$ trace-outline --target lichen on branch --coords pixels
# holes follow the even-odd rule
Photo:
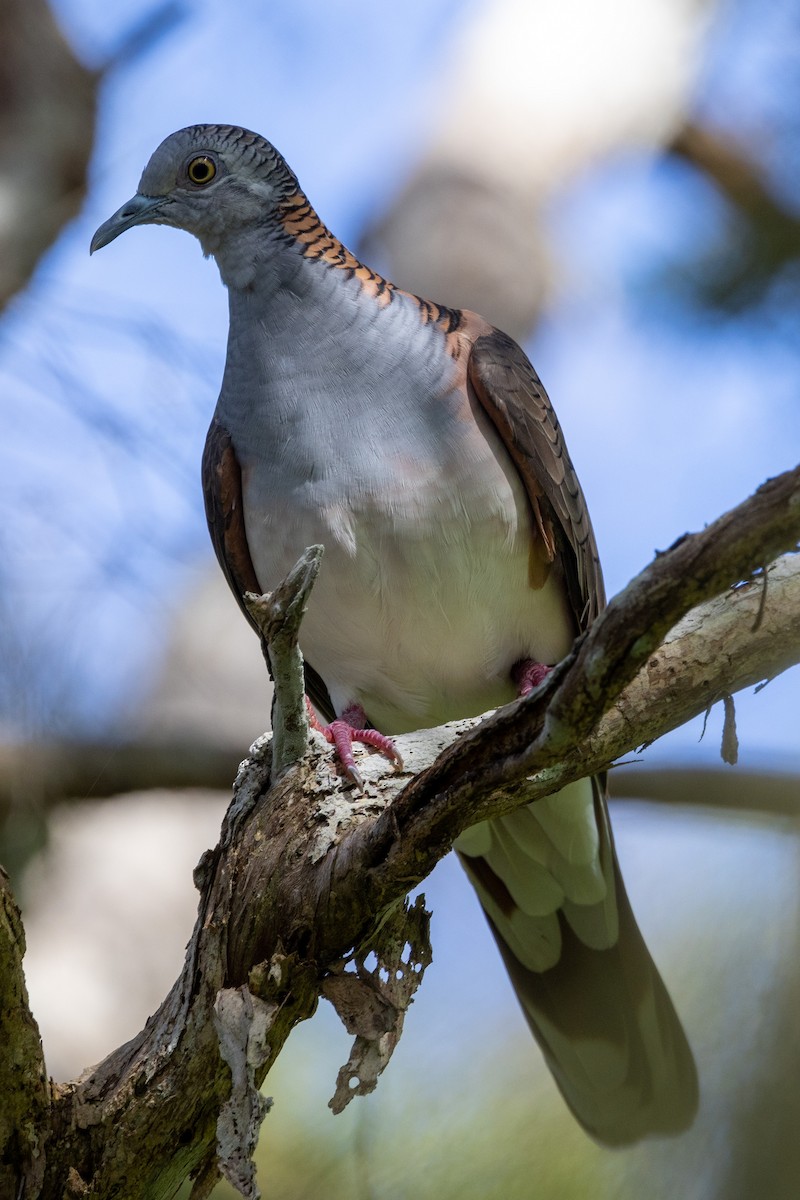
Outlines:
[[[308,751],[273,775],[268,744],[261,743],[240,772],[219,845],[205,855],[195,876],[200,893],[198,916],[181,975],[145,1028],[81,1079],[46,1090],[39,1044],[28,1015],[8,1026],[27,1072],[21,1107],[3,1090],[3,1151],[21,1200],[57,1200],[82,1194],[165,1200],[188,1175],[196,1179],[195,1200],[208,1194],[220,1160],[243,1194],[256,1195],[249,1156],[263,1108],[253,1098],[295,1024],[313,1015],[320,995],[329,995],[356,1037],[355,1055],[339,1077],[336,1104],[344,1103],[343,1088],[372,1086],[396,1040],[411,991],[394,996],[370,983],[369,953],[374,950],[387,973],[407,940],[420,967],[424,967],[424,939],[395,931],[392,953],[380,946],[381,925],[469,825],[545,796],[665,732],[713,703],[800,660],[800,558],[790,555],[765,570],[769,560],[796,549],[800,535],[800,468],[765,484],[753,497],[699,534],[684,537],[634,579],[536,692],[488,717],[398,738],[407,770],[399,773],[379,756],[362,756],[366,793],[356,797],[334,769],[327,744],[313,734]],[[21,986],[21,930],[13,914],[4,927],[2,999]],[[31,1174],[32,1145],[41,1151]]]

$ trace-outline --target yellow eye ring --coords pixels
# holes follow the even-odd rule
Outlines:
[[[214,179],[217,169],[215,163],[210,157],[203,155],[192,159],[187,166],[187,174],[190,181],[196,185],[201,186],[208,184]]]

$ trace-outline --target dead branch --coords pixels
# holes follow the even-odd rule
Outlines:
[[[273,779],[304,754],[308,738],[308,720],[305,699],[303,661],[298,642],[299,630],[309,595],[318,575],[323,553],[323,546],[313,546],[308,548],[284,581],[268,597],[245,593],[245,605],[260,631],[263,652],[274,681],[272,759]]]
[[[315,740],[306,754],[270,785],[270,746],[264,738],[240,772],[218,846],[204,856],[195,875],[201,902],[183,970],[165,1002],[140,1033],[78,1081],[54,1087],[49,1109],[36,1118],[38,1145],[46,1147],[42,1183],[26,1177],[13,1132],[0,1149],[0,1160],[18,1164],[19,1197],[61,1200],[65,1196],[170,1197],[188,1174],[195,1178],[194,1200],[207,1195],[220,1166],[246,1197],[257,1195],[249,1157],[264,1110],[256,1091],[294,1025],[313,1014],[320,991],[339,995],[338,1011],[362,1043],[345,1070],[366,1087],[382,1067],[398,1033],[405,997],[386,995],[362,970],[370,948],[395,979],[408,943],[414,962],[425,962],[424,928],[402,905],[407,891],[427,874],[463,828],[559,789],[704,709],[712,701],[800,661],[800,566],[796,557],[762,570],[773,556],[796,549],[800,533],[800,469],[766,483],[752,498],[699,534],[685,537],[661,555],[615,599],[576,650],[535,694],[482,721],[466,722],[400,739],[407,770],[401,776],[377,757],[363,757],[367,793],[355,797],[333,769],[328,748]],[[338,984],[350,959],[357,965],[352,984]],[[694,608],[660,650],[658,643]],[[12,1026],[12,1051],[23,1044]],[[12,931],[10,944],[19,955],[19,936]]]

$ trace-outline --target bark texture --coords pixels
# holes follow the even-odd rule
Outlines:
[[[246,1197],[258,1195],[249,1157],[266,1107],[256,1091],[294,1025],[313,1014],[320,992],[330,995],[357,1042],[336,1086],[335,1105],[342,1107],[348,1086],[370,1090],[398,1038],[408,993],[387,990],[380,978],[422,973],[429,954],[424,916],[405,907],[406,891],[424,878],[464,827],[553,792],[707,708],[709,704],[800,660],[800,560],[792,555],[767,568],[766,559],[796,550],[800,533],[800,468],[765,484],[752,498],[699,534],[684,537],[633,580],[537,692],[483,720],[459,723],[398,740],[407,768],[401,773],[376,756],[363,755],[364,794],[345,787],[316,736],[305,756],[270,782],[270,742],[263,738],[241,769],[218,847],[204,856],[195,874],[201,902],[181,977],[144,1029],[81,1079],[46,1090],[35,1028],[25,1003],[21,969],[22,933],[12,905],[2,928],[3,1063],[23,1065],[2,1079],[1,1167],[19,1200],[86,1196],[167,1200],[189,1174],[195,1179],[194,1200],[207,1195],[220,1169]],[[367,973],[364,964],[372,949],[380,967]]]

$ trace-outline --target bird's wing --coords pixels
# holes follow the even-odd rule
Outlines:
[[[606,804],[605,778],[580,780],[552,797],[467,830],[455,845],[485,911],[527,1019],[568,1104],[586,1129],[601,1142],[621,1145],[651,1133],[678,1132],[690,1124],[697,1106],[697,1079],[693,1058],[677,1015],[632,914],[616,858]],[[532,548],[541,567],[558,573],[574,613],[576,631],[586,629],[605,605],[601,568],[587,507],[548,396],[523,351],[504,333],[478,326],[467,370],[468,385],[491,421],[523,481],[532,514]]]
[[[542,383],[523,350],[508,335],[494,329],[475,338],[468,365],[468,380],[480,404],[497,431],[521,477],[531,505],[542,554],[561,569],[578,630],[586,629],[605,605],[605,595],[597,548],[584,496],[564,442],[559,423]]]
[[[223,425],[214,417],[208,432],[202,462],[202,482],[207,522],[216,555],[229,586],[248,621],[258,634],[258,629],[244,603],[244,593],[249,591],[260,595],[263,590],[257,577],[250,553],[246,532],[240,468],[230,435]],[[331,721],[335,714],[326,686],[314,668],[304,663],[306,691],[320,714]]]

